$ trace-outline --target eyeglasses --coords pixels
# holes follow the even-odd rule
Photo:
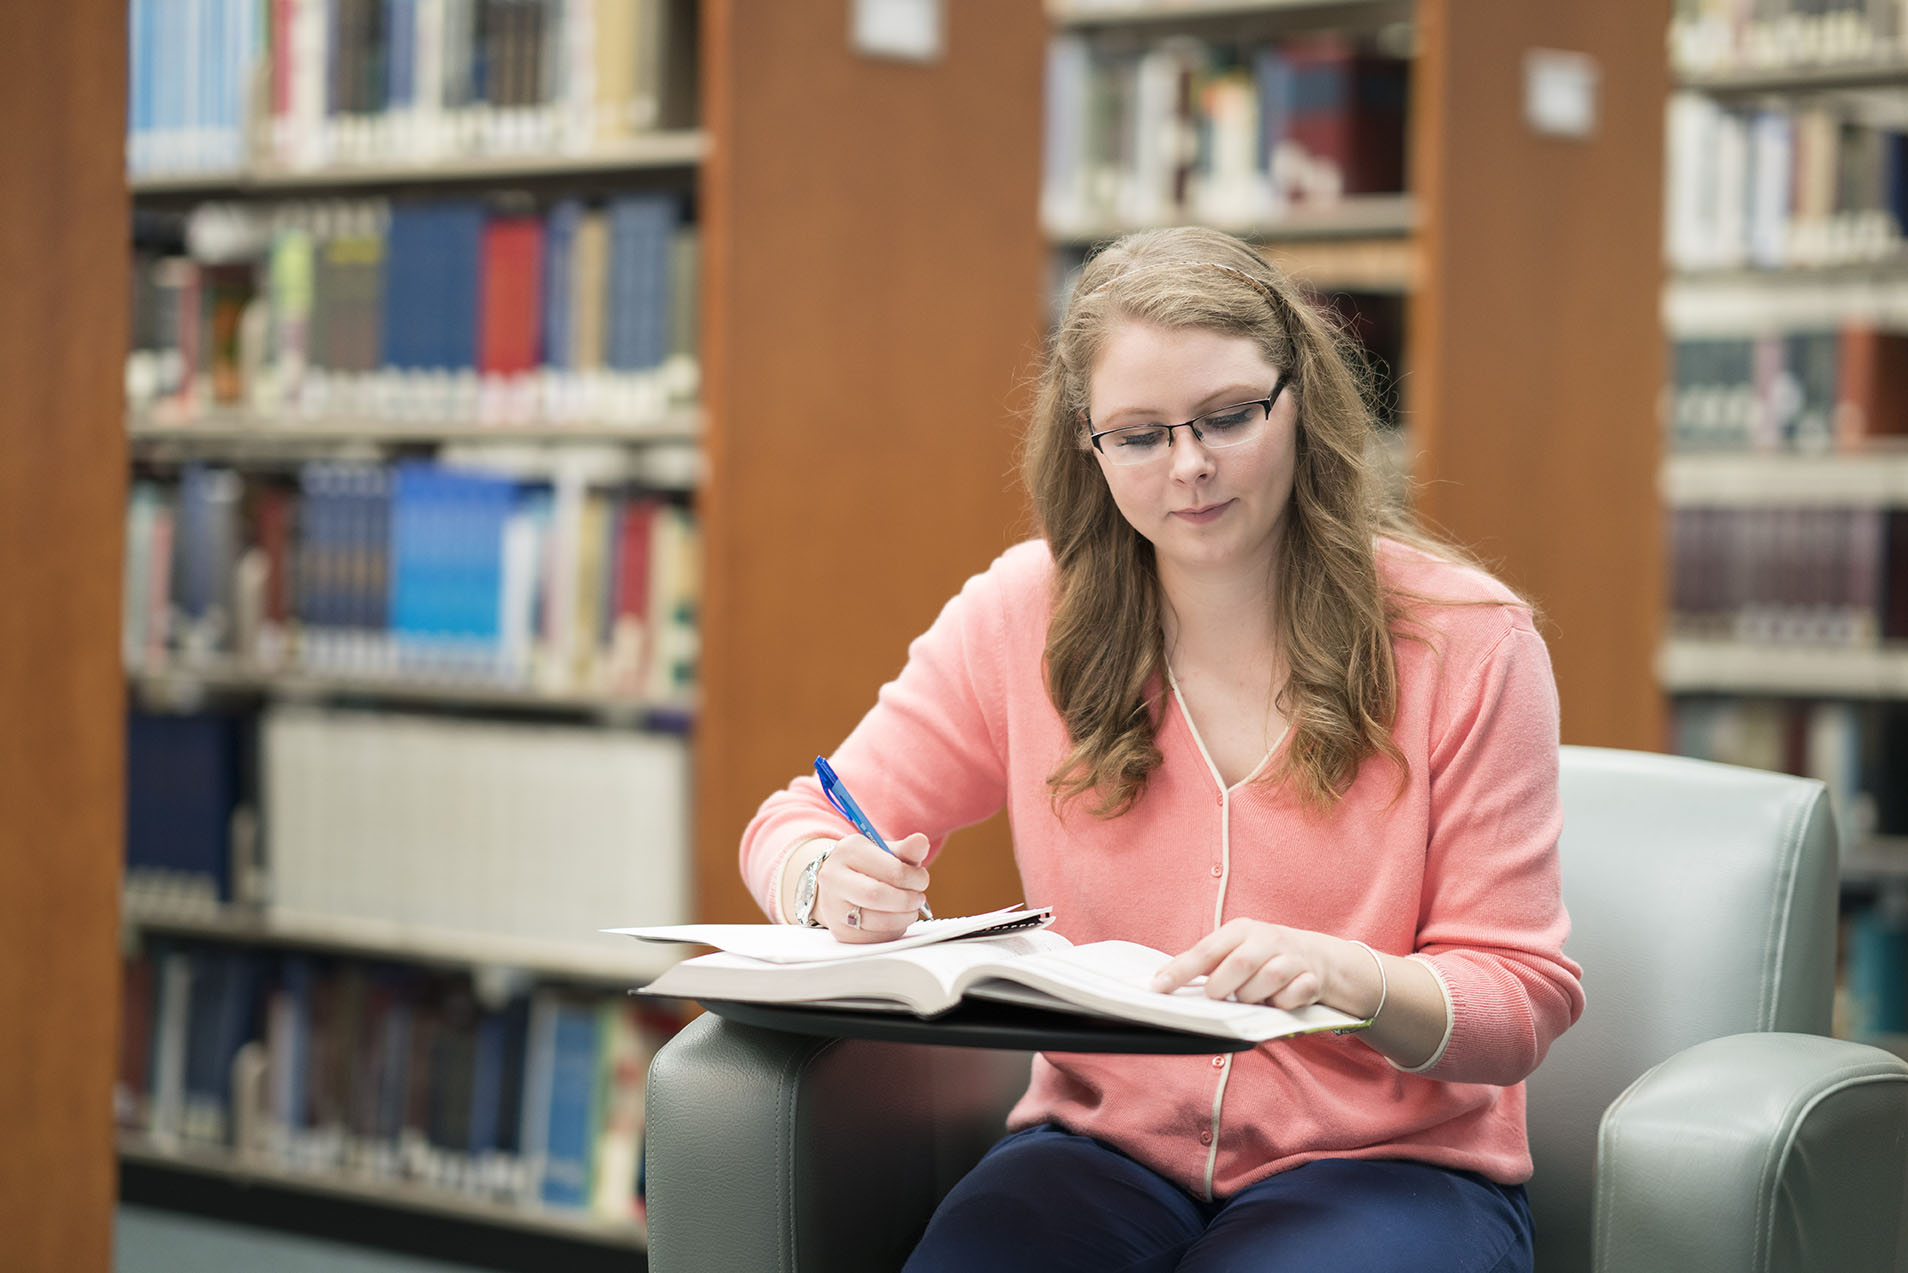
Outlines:
[[[1093,447],[1112,465],[1129,466],[1147,463],[1169,454],[1175,430],[1187,428],[1206,449],[1219,450],[1246,444],[1262,434],[1271,411],[1288,383],[1282,375],[1268,397],[1223,407],[1178,425],[1142,424],[1089,433]]]

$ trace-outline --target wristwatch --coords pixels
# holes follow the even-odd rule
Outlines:
[[[813,914],[818,894],[818,872],[833,849],[829,849],[820,853],[803,868],[797,883],[795,919],[795,924],[811,927],[825,927]]]

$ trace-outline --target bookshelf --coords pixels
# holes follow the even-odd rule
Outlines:
[[[1817,776],[1828,785],[1843,832],[1844,943],[1837,1032],[1897,1040],[1908,1023],[1908,877],[1901,773],[1908,743],[1908,629],[1900,606],[1908,597],[1908,452],[1903,446],[1908,298],[1901,171],[1903,106],[1908,106],[1908,35],[1893,7],[1823,11],[1779,3],[1735,16],[1689,11],[1669,31],[1676,90],[1668,115],[1667,280],[1661,309],[1672,357],[1661,417],[1668,443],[1658,487],[1671,521],[1669,619],[1655,662],[1678,751]]]
[[[395,1247],[457,1248],[456,1225],[493,1235],[472,1258],[504,1268],[642,1261],[638,1166],[646,1059],[681,1019],[624,997],[669,957],[596,932],[613,923],[690,918],[689,761],[694,719],[695,504],[704,478],[694,203],[710,138],[695,119],[696,6],[689,0],[551,6],[334,0],[273,10],[209,5],[159,22],[155,5],[133,0],[130,160],[135,289],[125,384],[127,808],[119,1158],[127,1198],[249,1217],[259,1195],[295,1230],[344,1207]],[[195,49],[203,90],[166,59]]]

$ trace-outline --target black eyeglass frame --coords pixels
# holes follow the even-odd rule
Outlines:
[[[1262,399],[1247,400],[1211,410],[1191,420],[1173,425],[1135,424],[1095,432],[1091,430],[1091,420],[1088,416],[1089,439],[1095,450],[1105,455],[1102,438],[1131,430],[1164,428],[1168,435],[1168,446],[1162,454],[1170,453],[1175,431],[1181,428],[1189,429],[1196,440],[1207,446],[1205,437],[1198,426],[1212,416],[1219,415],[1247,406],[1258,405],[1263,408],[1267,421],[1273,407],[1288,385],[1290,376],[1282,372],[1269,396]],[[1225,449],[1223,445],[1213,449]]]

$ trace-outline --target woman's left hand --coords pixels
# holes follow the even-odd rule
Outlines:
[[[1208,998],[1263,1003],[1290,1010],[1321,1002],[1356,1014],[1357,1006],[1336,1001],[1350,992],[1356,998],[1356,973],[1347,975],[1348,952],[1369,964],[1371,960],[1357,944],[1325,934],[1240,917],[1231,920],[1164,965],[1155,976],[1151,988],[1167,993],[1203,974],[1207,978],[1203,989]]]

